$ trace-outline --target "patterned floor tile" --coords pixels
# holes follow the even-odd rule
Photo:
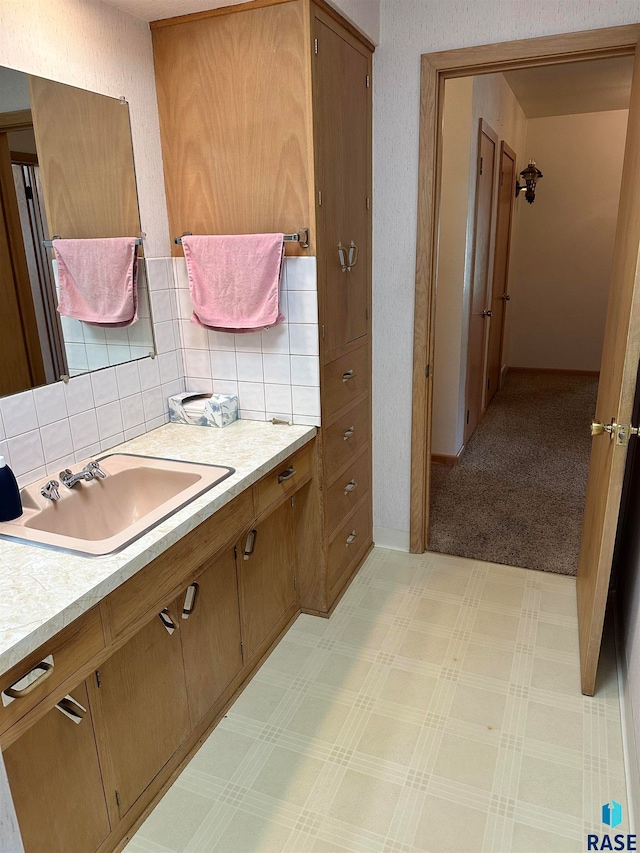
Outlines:
[[[126,853],[517,853],[570,853],[584,848],[586,832],[598,831],[600,805],[614,798],[627,808],[614,644],[606,635],[595,698],[580,694],[575,579],[432,553],[420,555],[374,549],[330,620],[301,615],[127,846]]]

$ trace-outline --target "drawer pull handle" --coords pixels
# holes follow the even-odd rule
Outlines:
[[[38,663],[28,672],[7,688],[3,693],[12,699],[19,699],[29,695],[31,693],[53,674],[54,666],[53,657],[49,655],[49,660],[43,660]],[[42,672],[24,688],[18,688],[15,686],[31,675],[34,674],[39,670]]]
[[[343,273],[347,272],[348,267],[347,266],[347,255],[344,247],[340,241],[338,245],[338,253],[340,266]]]
[[[245,547],[243,556],[244,560],[248,560],[250,556],[254,553],[257,536],[257,531],[254,529],[248,533],[247,538],[245,542]]]
[[[71,696],[67,695],[56,704],[56,708],[73,722],[77,724],[81,723],[87,713],[87,709],[78,702]]]
[[[353,543],[357,537],[357,533],[354,529],[349,535],[346,540],[346,547],[347,547]]]
[[[342,374],[342,380],[345,384],[347,382],[356,375],[353,369],[351,369]]]
[[[355,428],[356,427],[352,426],[346,430],[343,434],[343,440],[347,440],[353,436],[355,432]]]
[[[348,256],[348,263],[347,268],[349,272],[357,264],[358,258],[358,247],[352,239],[349,249]]]
[[[194,582],[187,588],[183,605],[182,614],[182,619],[185,620],[194,612],[199,590],[199,584]]]
[[[280,484],[292,478],[297,473],[294,467],[290,466],[278,475],[278,483]]]
[[[345,486],[344,493],[346,495],[353,491],[357,486],[357,482],[353,479]]]
[[[165,607],[158,615],[159,618],[165,628],[170,635],[173,634],[177,627],[177,626],[169,612]]]

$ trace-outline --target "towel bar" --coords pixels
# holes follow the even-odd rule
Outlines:
[[[53,248],[53,240],[62,239],[60,236],[56,235],[50,240],[43,240],[42,243],[43,247],[48,248]],[[142,238],[136,238],[135,245],[142,245]]]
[[[284,242],[298,242],[302,248],[309,248],[309,228],[305,228],[294,234],[284,234],[283,237]],[[175,237],[173,242],[179,246],[182,242],[182,237]],[[187,232],[181,236],[192,236]]]

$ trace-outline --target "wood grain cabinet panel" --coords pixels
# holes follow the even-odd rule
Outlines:
[[[69,693],[87,712],[78,724],[54,707],[3,752],[5,764],[26,853],[92,853],[109,834],[110,826],[96,748],[86,685],[82,683]]]
[[[294,584],[293,508],[288,500],[241,540],[237,548],[242,633],[245,662],[250,660],[260,649],[262,645],[286,614],[296,604],[296,592]]]
[[[326,524],[329,536],[333,533],[365,495],[370,492],[371,484],[371,461],[368,447],[353,459],[327,490],[326,505]]]
[[[369,442],[370,436],[370,407],[369,398],[366,399],[343,415],[329,427],[325,429],[325,474],[329,482],[341,467]]]
[[[110,657],[99,669],[99,686],[94,692],[100,711],[98,718],[99,744],[102,766],[109,768],[107,774],[111,787],[106,792],[121,819],[187,736],[191,729],[180,637],[179,620],[174,608],[170,615],[177,629],[170,635],[157,615],[130,640]]]
[[[369,495],[365,495],[358,506],[333,536],[329,549],[328,564],[329,585],[330,589],[336,586],[345,572],[353,562],[358,555],[366,551],[371,542],[371,508]]]
[[[241,639],[235,556],[233,549],[229,549],[223,556],[213,561],[178,600],[180,619],[180,630],[191,719],[193,727],[198,723],[242,668]]]
[[[329,419],[342,409],[351,404],[361,395],[370,390],[369,346],[361,346],[324,366],[323,371],[323,387],[322,391],[323,411],[323,418]]]
[[[259,514],[278,501],[285,497],[294,493],[311,478],[312,453],[310,444],[305,446],[279,466],[256,485],[256,512]]]

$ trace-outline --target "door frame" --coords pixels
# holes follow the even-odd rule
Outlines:
[[[505,336],[507,321],[509,290],[509,275],[513,228],[513,219],[516,196],[513,194],[509,214],[508,233],[505,268],[505,279],[503,293],[503,298],[508,297],[504,303],[500,333],[498,385],[496,392],[502,387],[503,379],[503,363]],[[517,154],[503,138],[500,145],[499,158],[499,175],[502,175],[502,165],[504,154],[514,163],[514,177],[517,177]],[[491,285],[492,299],[495,281],[496,262],[498,247],[497,241],[499,214],[499,205],[497,205],[496,222],[496,240],[494,248],[493,267],[493,272]]]
[[[437,248],[442,168],[442,129],[445,80],[452,78],[486,74],[537,66],[632,55],[640,38],[640,23],[622,26],[469,47],[421,55],[420,119],[416,266],[414,324],[410,510],[410,552],[422,553],[426,550],[429,519],[429,485],[431,461],[433,374],[432,370],[435,341],[435,315]]]

